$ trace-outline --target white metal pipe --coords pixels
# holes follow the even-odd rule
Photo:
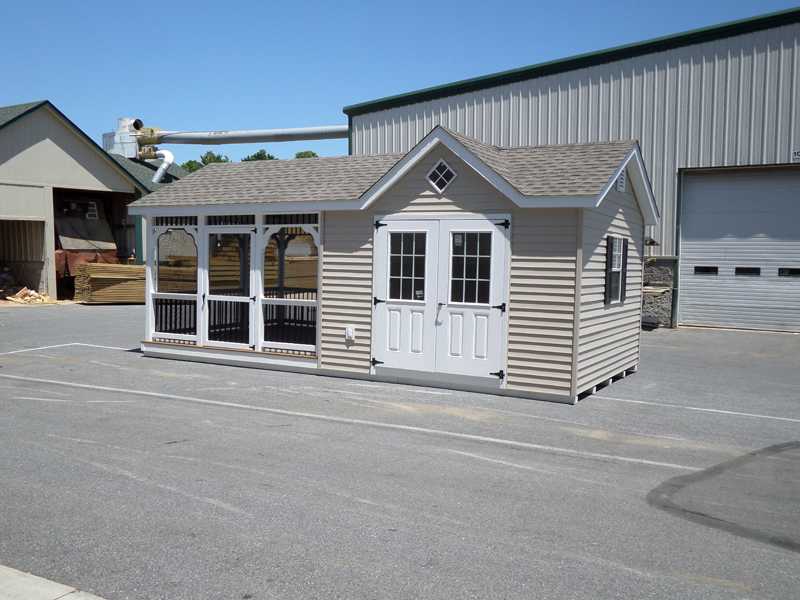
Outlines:
[[[177,131],[159,131],[155,134],[157,138],[157,143],[170,144],[226,144],[264,142],[274,142],[308,140],[337,139],[348,138],[350,128],[346,125],[296,128],[272,129],[238,130],[185,132]]]
[[[158,149],[155,154],[162,159],[162,162],[155,173],[152,179],[152,183],[159,183],[168,169],[174,162],[174,155],[169,150]]]

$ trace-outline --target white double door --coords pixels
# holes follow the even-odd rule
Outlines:
[[[506,261],[509,243],[509,228],[507,219],[450,219],[386,220],[377,222],[374,242],[373,297],[373,363],[378,369],[399,369],[485,378],[492,382],[502,382],[504,375],[504,324],[507,314],[507,284]]]

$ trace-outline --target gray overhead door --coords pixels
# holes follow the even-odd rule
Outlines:
[[[683,324],[800,332],[800,168],[744,169],[684,174],[681,200],[679,310],[679,322]]]

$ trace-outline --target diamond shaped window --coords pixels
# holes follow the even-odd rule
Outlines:
[[[455,172],[443,161],[439,161],[435,167],[428,173],[428,179],[438,192],[443,192],[456,176]]]

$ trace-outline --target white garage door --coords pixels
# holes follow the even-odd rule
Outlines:
[[[787,331],[800,331],[800,169],[746,169],[687,174],[684,178],[681,197],[679,311],[679,322],[684,324]]]

